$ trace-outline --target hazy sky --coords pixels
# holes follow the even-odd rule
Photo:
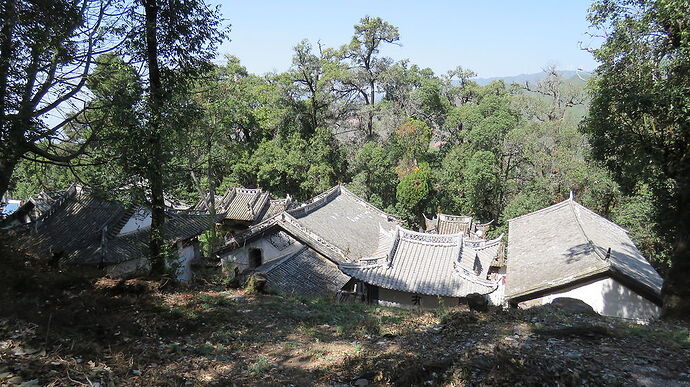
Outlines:
[[[365,15],[378,16],[399,28],[402,46],[386,48],[383,53],[395,59],[407,58],[422,67],[430,67],[437,73],[443,73],[459,65],[474,70],[481,77],[505,76],[539,72],[545,65],[554,64],[563,70],[585,69],[592,70],[597,66],[590,54],[580,49],[579,41],[585,46],[595,44],[585,33],[588,29],[586,14],[591,1],[574,0],[468,1],[374,1],[342,1],[212,0],[212,4],[220,4],[224,16],[232,26],[230,40],[221,47],[220,53],[237,55],[250,72],[286,71],[291,64],[292,48],[305,37],[313,42],[320,40],[325,46],[337,47],[349,41],[353,33],[353,26]]]

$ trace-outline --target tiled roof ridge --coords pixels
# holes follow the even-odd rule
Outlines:
[[[304,246],[294,252],[288,253],[271,261],[271,265],[267,270],[261,271],[265,274],[269,273],[282,264],[286,262],[304,252],[309,247]]]
[[[301,235],[302,239],[311,239],[322,247],[323,247],[339,256],[340,259],[336,259],[331,255],[324,254],[328,258],[337,262],[343,260],[348,256],[341,249],[325,240],[320,236],[305,226],[289,213],[286,211],[279,213],[278,222],[285,226],[292,227],[294,231]]]
[[[458,275],[465,280],[478,284],[485,286],[495,288],[491,291],[495,291],[499,285],[499,280],[494,281],[480,278],[478,275],[471,273],[464,268],[461,267],[457,261],[454,264],[454,272]]]
[[[463,242],[471,243],[474,245],[470,246],[473,250],[481,250],[493,247],[498,244],[502,243],[502,240],[504,236],[503,232],[496,238],[489,240],[481,240],[477,241],[469,240],[463,240]]]
[[[347,194],[366,207],[373,210],[381,215],[385,216],[387,219],[391,219],[399,223],[400,219],[394,215],[388,213],[384,211],[373,205],[364,199],[360,197],[348,189],[342,184],[337,185],[343,193]]]
[[[294,217],[294,214],[300,213],[305,216],[319,208],[328,203],[341,193],[341,185],[337,185],[313,197],[309,202],[302,205],[296,208],[285,211]]]
[[[270,193],[266,192],[263,192],[258,195],[256,195],[253,201],[252,207],[253,215],[254,219],[260,219],[267,211],[270,204]],[[258,205],[258,211],[256,208]]]
[[[593,241],[587,234],[581,220],[579,215],[576,210],[574,203],[576,204],[572,198],[568,200],[569,207],[577,225],[582,235],[591,247],[597,257],[603,261],[606,262],[608,267],[611,267],[611,263],[609,260],[609,254],[603,255],[600,251],[600,247],[596,245]]]
[[[74,182],[67,190],[63,192],[57,200],[51,205],[49,209],[40,215],[35,221],[36,227],[40,226],[41,221],[42,222],[56,212],[58,208],[59,208],[70,199],[76,196],[82,192],[82,187]]]
[[[577,206],[578,209],[583,210],[603,220],[608,224],[626,233],[630,232],[626,229],[617,224],[603,216],[598,214],[585,206],[579,203],[573,199],[572,203]]]
[[[183,209],[165,208],[166,215],[167,214],[172,216],[183,215],[210,215],[208,211],[207,210],[187,209]]]
[[[232,202],[236,195],[236,188],[232,188],[227,191],[223,196],[221,200],[221,204],[223,207],[223,212],[227,212],[229,209],[229,204]]]
[[[137,211],[138,207],[136,206],[130,206],[122,215],[119,219],[114,219],[105,223],[104,227],[107,227],[106,233],[108,238],[111,239],[115,237],[120,231],[131,217]]]
[[[519,216],[509,219],[508,218],[508,222],[516,220],[518,220],[547,212],[553,211],[559,209],[564,206],[568,205],[568,203],[573,199],[567,199],[562,201],[541,209],[536,211],[532,212]]]
[[[236,192],[246,194],[252,194],[263,193],[263,190],[260,188],[249,188],[235,187],[233,188]]]
[[[436,215],[437,215],[438,219],[442,219],[446,221],[457,222],[461,222],[465,223],[469,221],[470,223],[474,220],[473,216],[463,215],[455,215],[438,212]]]
[[[425,233],[408,230],[398,226],[399,234],[395,236],[398,238],[403,239],[417,243],[435,245],[455,245],[462,242],[464,234],[463,233],[449,234],[435,234]]]
[[[493,223],[495,219],[492,219],[492,220],[486,223],[474,223],[475,227],[480,227],[487,226]]]

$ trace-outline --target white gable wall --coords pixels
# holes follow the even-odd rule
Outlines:
[[[198,251],[195,244],[190,244],[185,246],[182,242],[178,242],[177,246],[178,250],[178,258],[175,267],[177,276],[177,280],[184,283],[189,283],[192,279],[192,263],[194,259],[197,255]]]
[[[568,297],[581,300],[589,305],[598,313],[606,316],[617,317],[642,321],[650,321],[658,318],[660,314],[660,308],[655,304],[612,278],[604,278],[544,296],[538,300],[542,305],[550,303],[556,298],[561,297]]]
[[[118,234],[121,235],[137,231],[145,228],[150,227],[152,219],[150,211],[146,208],[140,207],[135,212],[128,220],[126,224],[122,228]]]
[[[193,276],[192,263],[196,257],[200,254],[198,244],[195,240],[195,242],[186,246],[180,241],[176,246],[178,254],[174,262],[166,261],[166,268],[175,268],[177,280],[184,283],[190,282]],[[149,272],[151,267],[149,259],[146,256],[141,258],[127,261],[107,266],[105,269],[108,276],[115,278],[129,278],[144,274]]]
[[[268,239],[277,233],[273,233],[252,241],[241,247],[226,253],[220,258],[227,264],[234,265],[242,272],[249,267],[249,249],[260,249],[262,257],[262,265],[274,260],[296,252],[301,249],[304,245],[293,238],[285,239],[285,233],[280,234],[283,240],[289,240],[291,244],[287,246],[281,246],[282,250],[278,248]]]
[[[432,296],[428,295],[416,294],[383,288],[379,287],[378,292],[378,305],[387,306],[406,308],[412,308],[416,307],[423,308],[454,307],[464,303],[459,299],[461,298],[453,297]]]

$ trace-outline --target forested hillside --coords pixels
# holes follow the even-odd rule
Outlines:
[[[556,68],[547,68],[539,81],[511,84],[498,80],[480,87],[473,72],[460,66],[441,75],[406,60],[396,62],[380,54],[381,47],[403,41],[396,27],[379,18],[365,17],[356,24],[351,40],[336,48],[305,40],[295,44],[292,69],[284,73],[250,74],[237,57],[229,56],[172,98],[171,120],[175,123],[165,135],[167,192],[193,204],[212,190],[222,192],[230,186],[260,187],[279,195],[304,200],[340,182],[377,206],[402,217],[410,227],[419,227],[423,214],[429,216],[437,212],[472,215],[486,222],[494,220],[497,234],[506,231],[506,220],[563,200],[572,192],[578,201],[630,229],[641,250],[663,271],[667,263],[668,249],[664,234],[655,227],[653,205],[648,187],[641,183],[631,194],[623,195],[607,171],[591,159],[588,141],[578,128],[589,104],[585,82],[576,77],[565,78]],[[58,190],[77,180],[111,193],[137,175],[144,178],[135,161],[142,150],[126,151],[142,140],[135,128],[142,119],[144,82],[133,65],[114,53],[101,55],[87,85],[94,97],[89,106],[96,108],[90,115],[82,113],[98,133],[90,150],[71,163],[69,168],[43,163],[47,159],[22,160],[13,176],[9,196],[26,199],[41,190]]]

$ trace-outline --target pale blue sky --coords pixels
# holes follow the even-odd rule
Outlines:
[[[480,77],[505,76],[539,72],[545,65],[554,64],[563,70],[585,69],[592,70],[597,66],[590,54],[580,49],[579,42],[586,46],[595,44],[585,33],[588,29],[586,14],[591,1],[574,0],[468,1],[344,1],[212,0],[211,4],[220,4],[222,13],[232,26],[230,40],[221,47],[220,53],[237,55],[250,72],[259,73],[288,70],[291,62],[292,48],[305,37],[313,42],[320,40],[325,46],[336,47],[348,42],[353,34],[353,26],[365,15],[378,16],[399,28],[402,47],[388,47],[383,53],[396,59],[409,58],[412,63],[431,68],[438,74],[461,65],[478,73]]]

